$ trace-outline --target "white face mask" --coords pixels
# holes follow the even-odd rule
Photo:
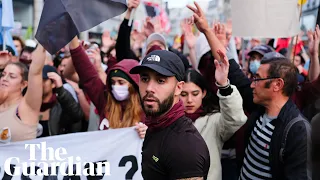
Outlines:
[[[112,93],[115,99],[119,101],[121,101],[125,100],[129,97],[129,93],[128,86],[124,85],[126,86],[112,85]]]

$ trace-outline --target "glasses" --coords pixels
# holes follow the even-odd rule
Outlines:
[[[261,78],[253,77],[253,81],[255,85],[256,85],[258,81],[262,81],[267,80],[277,79],[281,77],[273,77]]]

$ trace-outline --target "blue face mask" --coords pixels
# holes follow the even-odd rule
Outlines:
[[[250,66],[249,67],[250,71],[254,74],[256,74],[257,71],[260,66],[260,61],[258,60],[254,60],[250,62]]]

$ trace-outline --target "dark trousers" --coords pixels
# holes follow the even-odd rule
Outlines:
[[[222,171],[222,180],[238,180],[239,176],[239,172],[238,170],[237,163],[236,159],[221,159]]]

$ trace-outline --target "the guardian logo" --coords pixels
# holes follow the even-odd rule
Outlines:
[[[101,162],[82,162],[81,157],[68,156],[67,150],[61,147],[54,150],[52,147],[46,147],[46,142],[43,142],[39,144],[25,144],[25,149],[30,151],[28,162],[20,160],[19,157],[11,157],[6,160],[4,166],[4,170],[7,175],[12,176],[20,176],[22,175],[27,177],[30,176],[57,176],[59,173],[64,176],[110,176],[110,166],[109,162],[105,161]],[[39,157],[39,154],[36,154],[37,150],[42,153],[38,159],[35,157]]]

